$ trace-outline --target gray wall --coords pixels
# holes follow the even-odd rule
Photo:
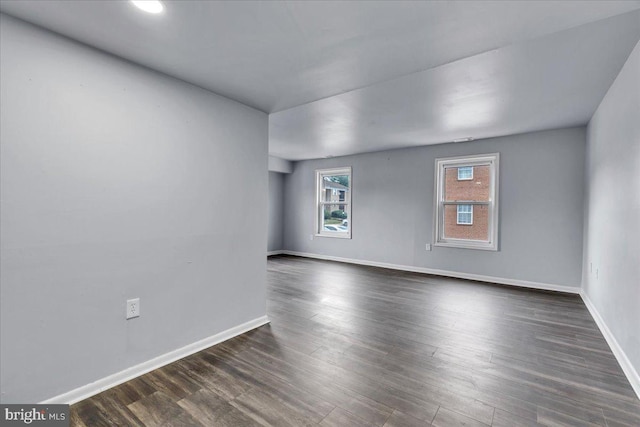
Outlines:
[[[269,186],[268,209],[268,240],[267,251],[278,251],[283,249],[284,203],[284,174],[269,171]]]
[[[640,43],[635,48],[615,81],[604,98],[587,127],[587,187],[583,286],[585,292],[614,336],[636,371],[640,372],[640,139]]]
[[[531,133],[456,144],[446,144],[295,163],[294,172],[285,178],[285,249],[295,251],[426,268],[567,286],[579,287],[581,282],[585,127]],[[487,153],[500,152],[500,236],[498,252],[436,247],[430,252],[425,251],[425,244],[433,241],[434,159],[440,157]],[[353,238],[349,240],[310,236],[314,231],[314,169],[341,166],[353,166]]]
[[[1,179],[2,202],[1,319],[1,402],[38,402],[261,316],[266,312],[264,243],[267,238],[267,115],[193,86],[131,64],[3,16],[0,21]],[[141,297],[141,318],[125,321],[125,299]]]

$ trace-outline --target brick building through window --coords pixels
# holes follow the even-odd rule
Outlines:
[[[483,165],[471,167],[448,167],[445,171],[445,201],[452,202],[485,202],[489,200],[490,194],[490,166]],[[444,205],[444,238],[480,240],[488,240],[488,207],[485,205],[463,204]]]

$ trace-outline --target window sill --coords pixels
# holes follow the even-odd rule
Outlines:
[[[455,248],[464,249],[472,249],[489,251],[493,251],[497,252],[499,247],[490,243],[470,243],[464,242],[466,243],[460,242],[437,242],[432,245],[434,246],[441,247]]]
[[[328,234],[321,234],[317,233],[313,236],[318,237],[324,237],[342,239],[351,239],[351,237],[350,233],[347,235],[342,234],[344,233]]]

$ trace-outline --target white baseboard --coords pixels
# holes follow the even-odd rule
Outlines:
[[[267,257],[272,256],[284,254],[286,252],[283,250],[275,250],[273,251],[267,251]]]
[[[617,360],[639,399],[640,399],[640,376],[634,367],[631,363],[623,350],[599,313],[585,292],[581,292],[580,295],[591,315],[595,321]]]
[[[436,269],[394,264],[381,262],[354,259],[325,255],[284,250],[282,254],[304,257],[347,263],[378,267],[397,270],[435,275],[449,277],[478,281],[544,290],[554,291],[575,294],[580,294],[581,287],[575,287],[512,279],[458,272]]]
[[[41,402],[43,404],[52,404],[56,403],[71,404],[75,403],[130,380],[180,359],[244,333],[270,322],[265,315],[201,340],[164,354],[147,361],[83,386]]]

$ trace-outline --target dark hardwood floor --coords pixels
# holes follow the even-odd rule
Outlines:
[[[72,426],[250,426],[257,425],[284,426],[535,426],[640,426],[640,403],[579,296],[529,290],[446,278],[279,255],[268,260],[268,314],[272,323],[183,359],[72,406]]]

